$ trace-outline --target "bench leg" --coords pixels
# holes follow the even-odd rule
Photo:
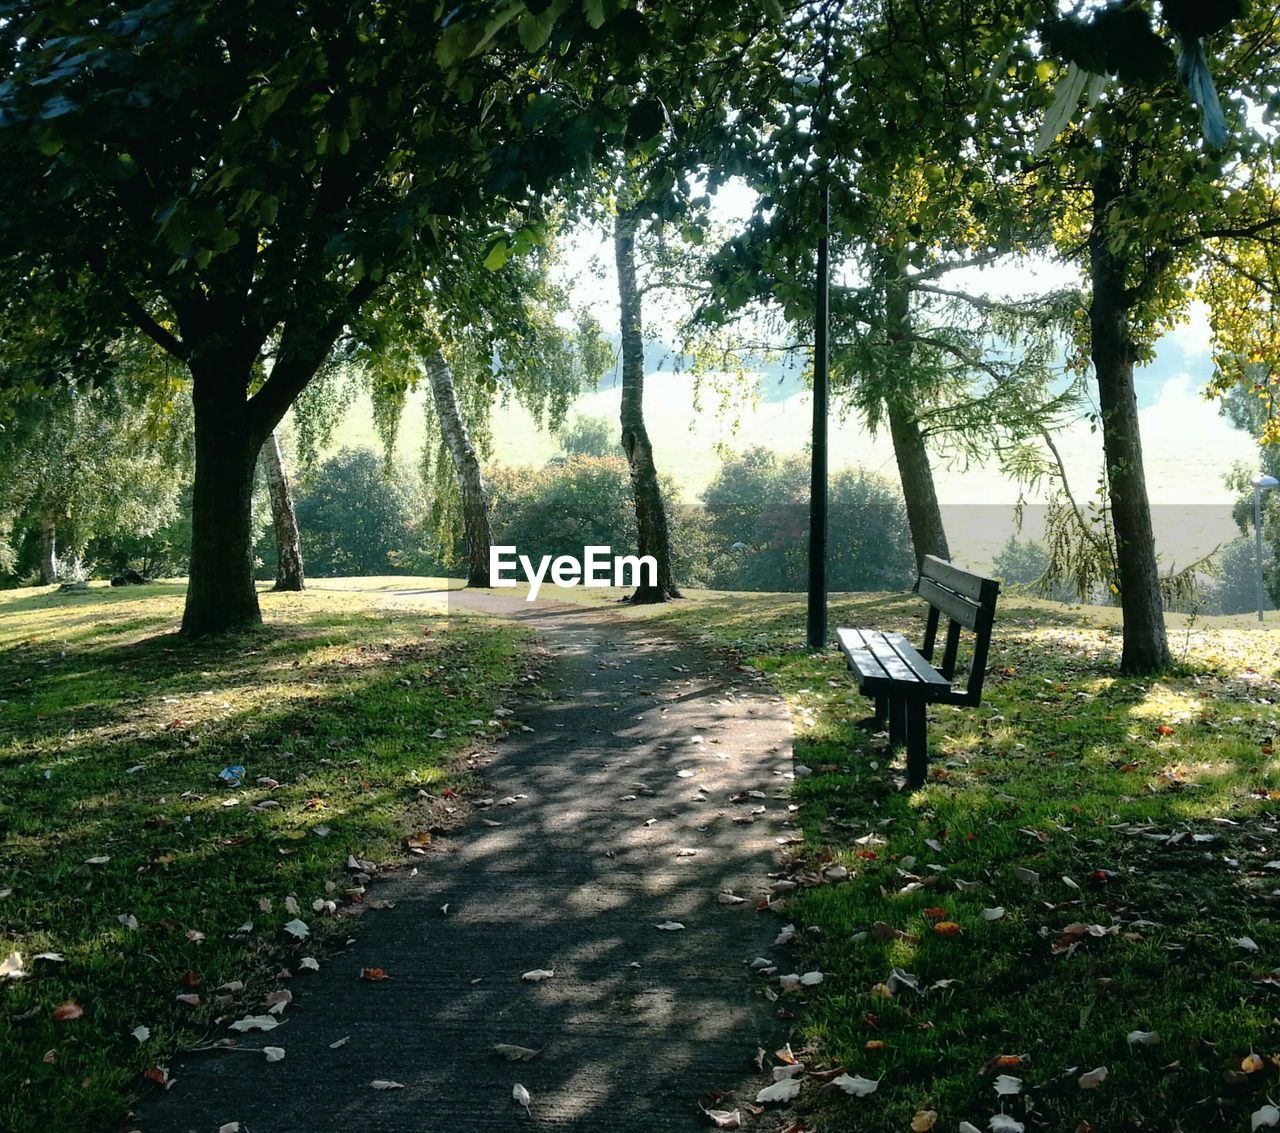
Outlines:
[[[873,720],[882,729],[888,719],[889,709],[889,701],[887,697],[883,696],[878,696],[874,698],[875,708]]]
[[[922,700],[912,699],[906,706],[907,785],[911,788],[918,788],[926,783],[928,765],[926,703]]]
[[[888,702],[890,741],[891,747],[897,747],[902,745],[906,742],[907,732],[907,703],[904,699],[892,698]]]

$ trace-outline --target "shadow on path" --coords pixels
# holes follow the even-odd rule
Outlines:
[[[659,626],[616,618],[614,611],[452,591],[448,607],[530,621],[555,661],[540,688],[508,704],[519,726],[498,746],[485,772],[494,801],[408,874],[369,889],[395,907],[371,913],[353,945],[291,981],[294,1001],[276,1031],[242,1038],[239,1052],[191,1055],[171,1067],[178,1083],[142,1109],[136,1126],[146,1133],[214,1133],[225,1122],[240,1121],[242,1133],[560,1129],[627,1132],[708,1129],[694,1099],[719,1091],[734,1092],[719,1108],[734,1109],[766,1083],[751,1064],[759,1045],[771,1051],[783,1040],[781,1026],[744,963],[771,952],[778,919],[755,911],[784,830],[791,765],[791,729],[785,703],[718,655],[667,637]],[[497,1042],[541,1049],[533,1061],[509,1063],[491,1051]],[[429,591],[389,593],[387,605],[410,612]],[[244,1048],[285,1047],[286,1060],[272,1065]],[[532,1094],[531,1117],[511,1100],[516,1081]],[[383,967],[392,978],[377,984],[357,979],[362,967]],[[556,972],[542,983],[523,982],[521,974],[537,967]],[[726,907],[716,897],[727,889],[749,901]],[[745,1128],[769,1129],[770,1118],[752,1119],[743,1108]],[[404,1083],[404,1089],[374,1091],[375,1078]],[[749,789],[767,797],[734,804],[731,797]],[[734,822],[759,805],[767,809],[754,823]],[[658,930],[664,921],[682,922],[683,931]]]

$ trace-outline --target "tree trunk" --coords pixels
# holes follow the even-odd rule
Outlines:
[[[1124,253],[1117,255],[1108,245],[1111,206],[1122,196],[1121,175],[1114,158],[1103,161],[1095,182],[1092,231],[1089,238],[1092,299],[1090,308],[1091,352],[1098,384],[1103,442],[1115,542],[1123,628],[1122,672],[1126,674],[1153,674],[1167,669],[1170,663],[1158,569],[1144,469],[1133,373],[1136,354],[1129,321],[1132,301],[1126,289]]]
[[[213,358],[199,362],[192,360],[195,449],[195,471],[193,487],[191,563],[182,631],[188,637],[199,637],[262,623],[253,575],[252,500],[255,463],[265,435],[253,430],[246,396],[249,376],[247,362],[241,374],[236,374],[234,360]]]
[[[654,603],[681,597],[674,580],[667,517],[651,445],[643,418],[644,367],[641,298],[636,279],[634,246],[637,218],[632,212],[620,212],[615,216],[614,245],[618,276],[622,357],[621,442],[629,463],[638,530],[638,555],[652,556],[657,565],[656,584],[650,584],[647,573],[642,573],[638,587],[629,600],[635,603]]]
[[[304,569],[299,534],[291,489],[282,461],[277,432],[272,431],[262,445],[259,458],[263,466],[269,493],[277,551],[276,591],[302,591],[305,587]]]
[[[912,344],[909,289],[900,271],[892,264],[887,267],[886,302],[887,337],[891,346],[894,386],[885,399],[891,436],[909,523],[918,572],[922,569],[924,557],[930,554],[949,561],[950,555],[924,435],[911,405]]]
[[[40,550],[39,569],[42,582],[47,585],[58,581],[58,569],[56,547],[56,521],[53,511],[46,508],[40,512]]]
[[[924,557],[930,554],[949,561],[950,553],[924,437],[918,421],[897,395],[891,395],[887,400],[887,410],[895,456],[904,497],[918,571],[922,568]]]
[[[464,534],[468,549],[467,586],[490,586],[489,563],[492,534],[487,495],[478,458],[461,413],[451,370],[441,350],[436,347],[426,359],[425,367],[442,433],[457,475],[462,504]]]

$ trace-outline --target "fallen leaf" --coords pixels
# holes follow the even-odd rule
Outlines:
[[[863,1097],[875,1092],[879,1084],[879,1080],[873,1080],[860,1076],[843,1074],[832,1080],[832,1085],[846,1093],[852,1096]]]
[[[746,899],[729,892],[725,891],[719,893],[717,899],[720,904],[732,906],[739,905],[745,903]]]
[[[86,859],[85,864],[96,866],[107,864],[111,859],[109,855],[101,855]]]
[[[527,982],[540,982],[554,977],[555,973],[552,969],[533,969],[522,974],[521,979]]]
[[[679,922],[669,920],[653,926],[663,931],[675,931],[684,930],[685,926]]]
[[[1011,1075],[1003,1074],[997,1076],[993,1085],[997,1094],[1001,1096],[1016,1096],[1022,1092],[1022,1079]]]
[[[265,997],[264,1002],[268,1005],[270,1014],[280,1016],[292,1001],[292,992],[287,989],[282,989],[271,992]]]
[[[984,908],[981,912],[982,919],[986,921],[993,921],[998,920],[1004,917],[1006,911],[1004,907],[996,907],[992,908]]]
[[[794,1099],[801,1091],[801,1080],[794,1078],[787,1078],[764,1088],[758,1092],[755,1099],[757,1103],[778,1102],[788,1102]]]
[[[378,982],[387,980],[391,978],[384,969],[376,967],[361,968],[358,979],[373,982]]]
[[[716,1128],[737,1129],[741,1128],[741,1113],[737,1110],[730,1111],[722,1110],[702,1110]]]
[[[183,993],[175,996],[175,1001],[182,1003],[188,1006],[195,1007],[201,1005],[201,999],[199,995],[194,993]]]
[[[1083,1089],[1091,1089],[1096,1088],[1102,1084],[1108,1076],[1108,1070],[1106,1066],[1101,1066],[1080,1076],[1078,1083],[1079,1087]]]
[[[260,1015],[258,1016],[247,1016],[230,1024],[229,1029],[241,1032],[246,1032],[254,1030],[269,1031],[280,1025],[280,1020],[270,1015]]]
[[[1038,886],[1040,882],[1040,874],[1025,867],[1017,866],[1013,872],[1016,879],[1025,884],[1033,886]]]
[[[1160,1036],[1158,1032],[1153,1031],[1149,1032],[1139,1030],[1135,1030],[1128,1033],[1127,1038],[1128,1045],[1157,1045],[1160,1041]]]
[[[1251,1053],[1241,1060],[1241,1070],[1248,1075],[1262,1070],[1265,1066],[1265,1062],[1260,1056],[1255,1053]]]
[[[989,1126],[990,1133],[1026,1133],[1024,1124],[1005,1114],[996,1114],[990,1119]]]
[[[287,923],[283,927],[284,931],[299,939],[304,939],[310,935],[310,929],[301,919],[294,919]]]
[[[299,962],[299,966],[304,969],[318,971],[320,966],[317,960],[313,957],[303,957]]]
[[[498,1055],[511,1061],[529,1061],[541,1054],[540,1050],[517,1045],[500,1043],[494,1045],[492,1049]]]
[[[1252,952],[1256,952],[1260,950],[1258,945],[1250,936],[1244,936],[1237,938],[1233,938],[1233,943],[1238,947],[1246,951]]]
[[[373,1080],[370,1084],[373,1089],[380,1090],[401,1089],[405,1088],[404,1084],[390,1080]]]
[[[19,952],[15,951],[9,954],[4,961],[0,963],[0,979],[15,980],[25,978],[28,974],[24,969],[22,957]]]
[[[329,1045],[329,1049],[338,1049],[346,1045],[351,1040],[349,1035],[340,1038]]]
[[[150,1036],[150,1031],[148,1027],[144,1025],[140,1025],[131,1031],[131,1035],[140,1043],[145,1042]]]
[[[531,1097],[528,1090],[521,1084],[517,1083],[512,1086],[512,1097],[515,1102],[525,1108],[527,1114],[530,1113]]]
[[[117,921],[130,930],[138,930],[139,923],[134,915],[130,914],[121,914],[116,917]]]
[[[52,1018],[56,1021],[71,1021],[81,1018],[84,1013],[83,1008],[72,998],[53,1009]]]
[[[1273,1128],[1280,1124],[1280,1109],[1270,1103],[1251,1113],[1251,1132],[1256,1133],[1257,1129],[1268,1128]]]
[[[285,1049],[272,1046],[262,1047],[267,1063],[272,1063],[282,1061],[285,1057]]]
[[[241,1125],[239,1121],[222,1124],[219,1128],[217,1133],[241,1133]]]
[[[927,1133],[932,1130],[938,1119],[938,1111],[930,1110],[921,1110],[914,1115],[910,1126],[912,1133]]]
[[[935,923],[932,927],[934,933],[940,935],[956,935],[962,933],[962,928],[958,923],[950,921],[940,921]]]

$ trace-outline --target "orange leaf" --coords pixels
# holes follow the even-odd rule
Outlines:
[[[69,1021],[81,1018],[84,1013],[83,1009],[73,998],[55,1008],[51,1017],[56,1021]]]
[[[1263,1069],[1265,1064],[1262,1058],[1255,1053],[1251,1053],[1242,1060],[1241,1065],[1241,1070],[1248,1074],[1254,1073]]]
[[[886,1043],[882,1040],[874,1040],[869,1040],[864,1043],[864,1049],[869,1050],[877,1050],[886,1048]]]
[[[388,974],[384,969],[376,967],[367,967],[361,969],[359,977],[361,979],[374,982],[386,980],[390,978]]]
[[[924,908],[924,916],[933,920],[942,920],[946,918],[947,914],[945,909],[936,907]]]
[[[409,836],[407,840],[407,846],[411,849],[423,849],[430,845],[433,836],[427,831],[420,831]]]
[[[159,1084],[165,1084],[168,1079],[168,1072],[167,1068],[159,1067],[151,1067],[143,1072],[145,1077]]]
[[[933,926],[933,932],[936,934],[949,936],[959,934],[963,931],[958,923],[946,920],[937,922]]]
[[[1169,736],[1174,733],[1174,729],[1170,726],[1166,724],[1162,724],[1157,728],[1159,735],[1164,736]]]

